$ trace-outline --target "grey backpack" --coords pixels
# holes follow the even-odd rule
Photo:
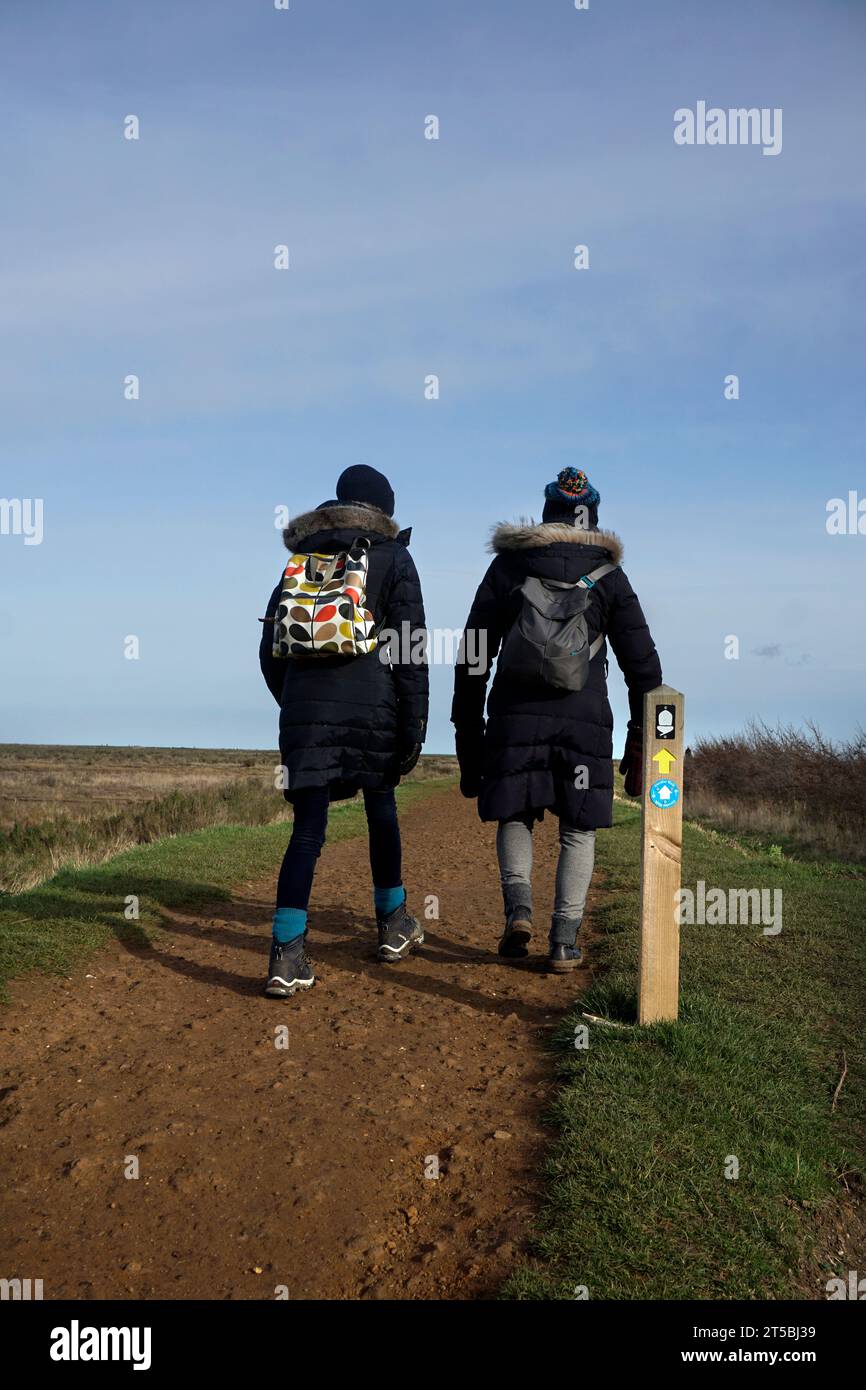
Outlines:
[[[505,640],[499,658],[498,669],[518,679],[542,681],[557,688],[576,691],[583,689],[588,677],[589,664],[606,640],[603,631],[591,644],[588,640],[586,612],[592,591],[597,581],[617,567],[612,563],[605,563],[573,584],[530,577],[521,585],[522,606]]]

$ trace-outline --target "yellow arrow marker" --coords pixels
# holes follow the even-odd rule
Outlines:
[[[676,762],[676,757],[670,753],[668,749],[662,748],[654,755],[652,760],[658,763],[661,773],[666,774],[670,771],[671,765]]]

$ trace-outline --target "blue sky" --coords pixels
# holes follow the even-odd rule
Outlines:
[[[668,682],[686,692],[689,736],[737,729],[748,719],[817,721],[833,736],[851,735],[863,713],[866,535],[827,535],[826,502],[854,490],[864,498],[865,5],[797,0],[692,5],[644,0],[593,0],[585,13],[566,0],[413,3],[295,0],[281,13],[267,0],[152,0],[147,5],[6,1],[0,11],[3,213],[0,233],[2,497],[45,499],[43,544],[0,534],[1,738],[5,741],[273,747],[277,712],[257,670],[258,617],[282,567],[274,507],[302,511],[328,497],[343,466],[369,462],[392,478],[400,523],[410,525],[431,625],[459,628],[486,565],[485,542],[494,521],[540,513],[542,486],[569,462],[583,467],[602,494],[601,522],[624,539],[626,568],[648,614]],[[675,145],[673,112],[697,104],[783,108],[783,150]],[[434,669],[429,752],[450,750],[450,669]],[[615,669],[610,687],[621,739],[627,706]],[[291,270],[272,268],[276,244],[290,245]],[[572,268],[575,244],[589,245],[590,270]],[[140,376],[141,399],[123,399],[126,374]],[[426,374],[440,376],[440,400],[424,400]],[[126,115],[139,116],[140,140],[122,138]],[[724,377],[739,375],[740,400],[724,399]],[[127,634],[140,638],[140,660],[123,658]],[[440,118],[440,140],[423,139],[428,114]],[[740,660],[724,659],[727,635],[739,637]]]

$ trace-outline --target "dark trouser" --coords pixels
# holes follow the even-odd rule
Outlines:
[[[299,789],[293,796],[294,821],[291,837],[285,853],[278,880],[276,906],[307,910],[317,861],[326,837],[330,795],[327,786]],[[369,853],[373,884],[380,888],[392,888],[401,885],[401,842],[394,790],[372,791],[365,789],[363,793],[369,836]]]

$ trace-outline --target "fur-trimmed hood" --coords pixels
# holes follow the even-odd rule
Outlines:
[[[399,525],[376,507],[360,503],[341,503],[336,501],[327,503],[316,509],[302,514],[290,520],[283,532],[283,541],[289,551],[295,551],[306,538],[323,531],[351,530],[360,535],[375,535],[390,539],[402,538],[408,543],[408,532],[401,533]]]
[[[500,523],[494,528],[489,545],[493,552],[499,554],[507,552],[534,549],[564,542],[573,544],[600,547],[610,552],[613,563],[620,565],[623,553],[623,544],[615,533],[598,529],[583,530],[567,522],[537,523],[522,521],[518,523]]]

